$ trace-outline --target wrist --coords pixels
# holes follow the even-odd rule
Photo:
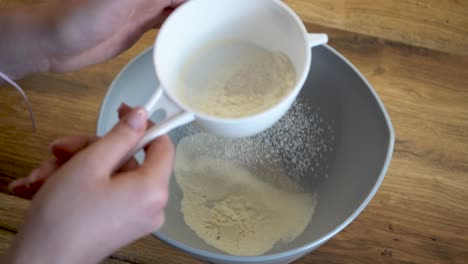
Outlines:
[[[49,60],[47,54],[47,46],[49,45],[50,31],[46,9],[42,4],[34,6],[0,11],[0,29],[2,41],[0,41],[0,70],[13,79],[19,79],[27,75],[32,73],[48,71],[50,66]]]

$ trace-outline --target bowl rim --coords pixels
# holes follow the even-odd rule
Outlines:
[[[383,103],[373,87],[363,75],[349,60],[336,50],[330,46],[325,44],[323,47],[347,64],[365,84],[375,99],[385,120],[385,123],[388,130],[388,145],[384,163],[381,169],[378,177],[374,185],[366,197],[354,212],[350,215],[340,224],[332,230],[321,237],[305,245],[277,253],[255,256],[235,256],[226,254],[210,252],[202,249],[197,249],[174,240],[159,232],[153,232],[152,235],[158,238],[162,241],[178,249],[193,255],[214,260],[230,261],[237,262],[264,262],[292,258],[295,256],[302,255],[317,248],[325,243],[340,232],[359,216],[367,206],[377,192],[388,170],[392,159],[395,141],[395,135],[394,128],[388,113]],[[102,125],[104,107],[108,102],[112,92],[117,82],[121,79],[123,74],[138,60],[142,57],[150,53],[153,47],[149,47],[143,51],[127,63],[112,82],[103,100],[100,105],[96,129],[97,135],[103,131]]]

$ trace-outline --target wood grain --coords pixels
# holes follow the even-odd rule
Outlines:
[[[346,229],[321,248],[295,263],[468,263],[468,57],[467,46],[468,26],[467,1],[418,1],[414,0],[376,1],[322,1],[286,0],[306,22],[309,31],[324,32],[330,34],[330,44],[356,65],[369,80],[387,107],[396,131],[396,141],[394,157],[387,175],[378,193],[363,213]],[[26,89],[38,120],[38,133],[32,134],[24,104],[18,94],[10,87],[0,87],[0,190],[6,192],[6,184],[13,179],[24,176],[47,157],[47,143],[60,136],[79,133],[94,133],[96,118],[100,103],[112,79],[131,58],[152,44],[156,33],[152,32],[143,37],[133,48],[109,62],[66,75],[40,74],[28,77],[20,82]],[[199,263],[186,255],[151,237],[147,237],[115,253],[108,263]],[[28,202],[0,194],[0,250],[4,250],[19,226]]]
[[[362,34],[398,42],[454,54],[468,55],[468,0],[359,0],[284,0],[301,18],[305,22]],[[0,0],[0,8],[44,2],[48,0]],[[318,30],[311,28],[314,32]]]
[[[312,23],[385,39],[408,44],[451,53],[468,55],[468,0],[391,0],[336,0],[332,1],[324,0],[285,0],[300,16],[306,23]]]

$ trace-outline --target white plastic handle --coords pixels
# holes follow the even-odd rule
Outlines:
[[[307,37],[307,41],[308,41],[310,47],[313,47],[326,44],[328,41],[328,35],[323,33],[309,33]]]
[[[147,112],[149,117],[157,110],[163,110],[165,113],[165,118],[146,132],[143,138],[137,145],[121,162],[119,168],[127,161],[136,154],[136,152],[144,147],[154,139],[178,127],[189,123],[195,120],[195,116],[193,113],[187,112],[181,108],[165,95],[161,86],[160,85],[143,107]]]
[[[151,128],[146,132],[144,137],[137,146],[137,150],[138,150],[145,146],[150,142],[156,138],[178,127],[186,124],[191,122],[195,119],[195,115],[193,113],[187,112],[181,108],[169,98],[164,94],[164,91],[160,85],[144,106],[144,108],[147,112],[149,116],[153,114],[156,110],[163,110],[165,113],[165,118],[160,122],[156,125]]]

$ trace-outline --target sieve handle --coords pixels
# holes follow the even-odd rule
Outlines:
[[[165,118],[160,122],[154,126],[149,129],[145,134],[143,138],[137,146],[135,152],[147,145],[150,142],[156,138],[167,133],[173,129],[178,127],[189,123],[195,120],[195,115],[192,113],[186,111],[180,107],[164,94],[164,89],[160,85],[143,107],[147,112],[150,117],[156,110],[162,110],[165,114]]]
[[[165,112],[165,118],[160,122],[147,130],[143,138],[131,152],[122,160],[117,168],[121,167],[132,157],[141,149],[153,140],[160,136],[161,136],[178,127],[189,123],[195,120],[195,114],[186,111],[180,107],[164,94],[164,89],[160,85],[143,107],[150,117],[156,110],[161,110]]]
[[[160,122],[148,130],[143,138],[137,146],[135,152],[145,146],[150,142],[156,138],[178,127],[194,121],[195,117],[194,113],[187,112],[180,107],[164,94],[164,90],[161,85],[160,85],[152,95],[148,101],[144,106],[144,108],[150,117],[156,110],[162,110],[165,114],[165,118]]]
[[[308,33],[307,36],[307,40],[309,44],[310,47],[313,47],[326,44],[328,41],[328,35],[323,33]]]

